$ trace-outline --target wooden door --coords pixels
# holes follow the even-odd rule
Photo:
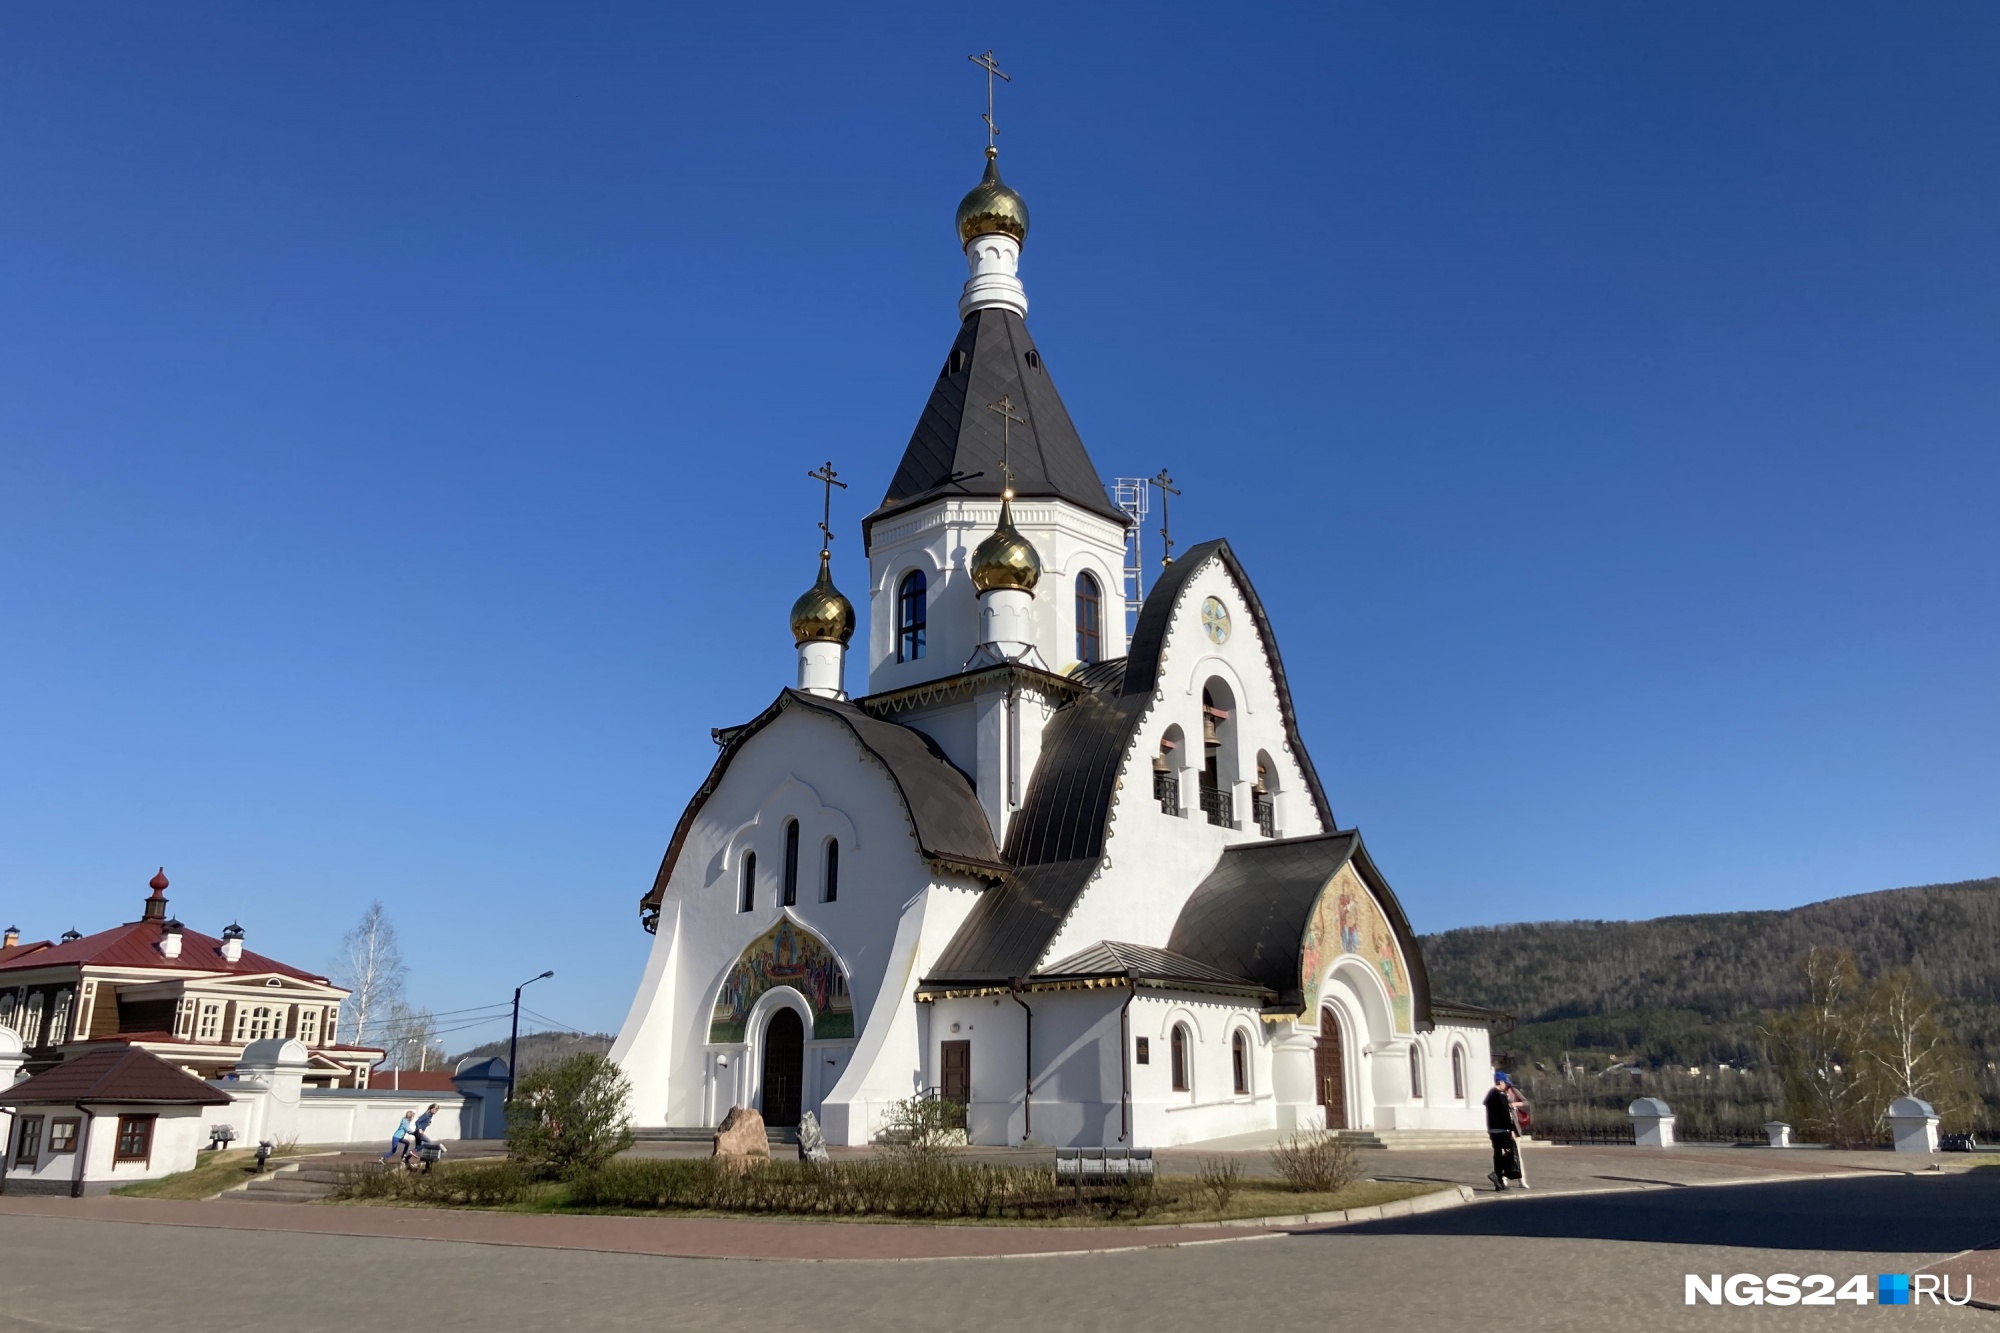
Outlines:
[[[804,1059],[804,1033],[802,1021],[794,1010],[782,1008],[772,1014],[765,1031],[762,1070],[762,1113],[767,1126],[786,1127],[798,1125],[802,1107]]]
[[[1316,1077],[1319,1103],[1326,1108],[1326,1126],[1331,1129],[1346,1128],[1344,1077],[1344,1061],[1339,1022],[1331,1009],[1322,1009],[1319,1037],[1315,1053]]]
[[[964,1106],[970,1101],[970,1040],[949,1040],[941,1042],[941,1065],[940,1094],[943,1099]]]

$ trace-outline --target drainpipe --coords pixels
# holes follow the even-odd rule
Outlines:
[[[1131,1128],[1131,1051],[1129,1019],[1129,1008],[1136,996],[1136,979],[1129,969],[1126,974],[1128,994],[1120,1009],[1121,1063],[1121,1142],[1129,1143]]]
[[[1031,1138],[1032,1060],[1032,1010],[1022,997],[1022,978],[1010,978],[1008,984],[1012,998],[1024,1011],[1024,1128],[1023,1143],[1028,1142]]]
[[[94,1122],[93,1113],[81,1103],[75,1103],[76,1108],[82,1113],[83,1121],[79,1128],[79,1136],[76,1148],[76,1166],[73,1171],[71,1198],[82,1197],[84,1192],[83,1176],[86,1168],[89,1145],[89,1131]]]

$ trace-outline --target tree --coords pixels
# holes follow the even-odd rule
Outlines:
[[[1798,963],[1808,993],[1804,1005],[1774,1017],[1764,1031],[1780,1075],[1787,1113],[1796,1127],[1838,1146],[1860,1143],[1868,1136],[1869,1118],[1864,1109],[1866,1086],[1861,1058],[1866,1037],[1860,1011],[1861,981],[1852,951],[1813,947]]]
[[[380,900],[372,901],[358,924],[343,937],[343,956],[336,971],[342,984],[352,992],[347,1006],[351,1019],[351,1042],[364,1047],[380,1036],[387,1018],[400,1001],[407,972],[394,929]]]
[[[539,1175],[569,1178],[591,1171],[632,1145],[634,1139],[626,1107],[631,1088],[620,1067],[601,1054],[587,1052],[538,1067],[518,1079],[514,1099],[507,1108],[507,1146],[509,1157]]]
[[[1931,1103],[1943,1120],[1954,1125],[1968,1124],[1978,1098],[1971,1080],[1972,1059],[1941,1021],[1939,998],[1926,980],[1910,968],[1899,968],[1886,974],[1867,990],[1863,1006],[1864,1039],[1861,1049],[1871,1109],[1877,1117],[1885,1116],[1887,1105],[1898,1097],[1914,1097]]]
[[[443,1067],[446,1060],[445,1050],[437,1037],[434,1015],[429,1009],[414,1008],[398,1000],[392,1006],[383,1030],[388,1065],[393,1068],[419,1071]]]

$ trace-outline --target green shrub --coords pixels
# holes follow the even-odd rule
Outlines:
[[[619,1067],[602,1054],[587,1052],[537,1067],[518,1081],[513,1101],[508,1105],[507,1148],[510,1161],[536,1176],[547,1178],[573,1178],[599,1168],[634,1142],[626,1107],[631,1086]]]
[[[441,1166],[429,1172],[410,1172],[367,1165],[346,1168],[335,1198],[353,1200],[378,1200],[424,1204],[492,1207],[522,1202],[536,1191],[534,1175],[513,1162]]]

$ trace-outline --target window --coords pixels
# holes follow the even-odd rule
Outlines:
[[[248,1040],[255,1041],[270,1038],[275,1035],[275,1016],[272,1007],[260,1005],[250,1008],[247,1026]]]
[[[1148,1065],[1150,1061],[1150,1045],[1148,1037],[1136,1037],[1136,1063],[1140,1065]]]
[[[1191,1086],[1189,1076],[1189,1036],[1186,1026],[1177,1024],[1172,1030],[1170,1037],[1170,1052],[1172,1087],[1174,1091],[1189,1091]]]
[[[756,867],[756,857],[754,852],[747,852],[743,857],[740,897],[740,911],[747,912],[754,910],[755,898],[754,888]]]
[[[1086,572],[1078,575],[1075,584],[1075,612],[1076,656],[1079,662],[1088,664],[1098,662],[1101,657],[1102,642],[1100,613],[1101,597],[1099,585],[1092,575]]]
[[[1409,1056],[1411,1094],[1413,1099],[1420,1099],[1424,1097],[1423,1081],[1423,1053],[1421,1047],[1414,1044],[1410,1047]]]
[[[53,1120],[50,1126],[48,1149],[51,1154],[64,1154],[76,1152],[80,1123],[80,1117],[64,1117]]]
[[[798,891],[800,830],[797,820],[789,820],[786,825],[782,885],[782,903],[786,906],[795,906],[798,899]]]
[[[298,1037],[301,1042],[309,1046],[314,1046],[318,1044],[319,1011],[318,1007],[305,1007],[300,1010],[299,1019]]]
[[[1466,1081],[1464,1048],[1456,1045],[1452,1048],[1451,1057],[1453,1099],[1463,1101],[1466,1097]]]
[[[830,839],[826,846],[822,901],[830,903],[838,901],[839,844],[836,839]]]
[[[15,1165],[20,1166],[34,1166],[39,1157],[44,1120],[43,1116],[24,1116],[19,1119],[16,1137],[16,1148]]]
[[[49,1035],[49,1046],[61,1046],[68,1038],[72,999],[72,992],[65,990],[57,994],[50,1022]]]
[[[44,999],[42,993],[37,992],[30,996],[18,1034],[21,1038],[24,1048],[33,1048],[39,1045],[43,1015]]]
[[[0,1025],[10,1026],[16,1007],[16,997],[10,993],[5,995],[0,995]]]
[[[145,1161],[149,1160],[155,1115],[123,1115],[119,1116],[114,1161]]]
[[[222,1027],[222,1004],[216,1001],[203,1001],[200,1006],[196,1037],[199,1042],[216,1042],[221,1039]]]
[[[1243,1096],[1250,1093],[1248,1044],[1244,1033],[1239,1029],[1233,1036],[1231,1046],[1233,1082],[1233,1090],[1236,1095]]]
[[[912,570],[901,582],[898,593],[897,623],[899,628],[897,658],[899,662],[919,660],[925,656],[927,620],[927,578],[921,570]]]

